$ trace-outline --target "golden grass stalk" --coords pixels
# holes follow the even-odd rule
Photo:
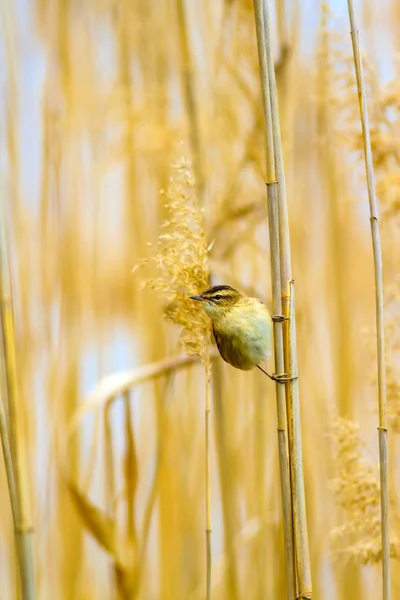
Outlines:
[[[291,599],[296,597],[296,582],[294,552],[293,511],[292,506],[289,456],[288,451],[286,406],[284,385],[276,383],[278,446],[281,477],[281,486],[284,530],[286,569],[287,596]],[[282,314],[281,291],[281,286],[279,264],[279,229],[278,206],[278,182],[269,182],[267,185],[271,259],[272,288],[273,292],[273,309],[275,314]],[[282,323],[274,322],[274,344],[276,373],[284,373],[284,352]]]
[[[379,418],[379,441],[381,513],[382,551],[383,600],[390,600],[390,545],[389,512],[388,456],[386,397],[386,381],[384,337],[383,283],[382,278],[382,257],[378,216],[378,209],[375,188],[375,183],[365,86],[354,7],[352,0],[348,0],[348,8],[357,85],[361,121],[370,213],[371,232],[374,262],[377,340],[378,386]]]
[[[1,409],[1,435],[10,496],[14,520],[14,528],[21,582],[21,592],[23,600],[33,600],[35,596],[35,589],[32,542],[33,529],[30,518],[28,486],[28,478],[21,410],[22,405],[17,376],[14,325],[11,290],[4,225],[1,220],[0,261],[0,322],[2,342],[1,355],[3,366],[2,389],[3,403],[6,399],[8,411],[9,437],[7,433],[4,404]]]
[[[265,33],[264,27],[263,4],[262,0],[254,0],[258,51],[265,125],[267,182],[270,246],[273,307],[274,314],[282,314],[280,261],[279,242],[278,183],[275,181],[276,177],[270,96]],[[287,598],[293,600],[296,596],[296,579],[294,557],[293,517],[292,512],[291,487],[287,435],[287,426],[285,396],[285,388],[280,384],[276,382],[277,421],[278,429],[278,442],[281,488],[285,550]],[[281,374],[284,370],[284,351],[282,322],[274,322],[274,343],[276,371]]]
[[[290,327],[284,326],[285,362],[285,370],[291,375],[291,368],[295,371],[287,388],[287,404],[289,427],[289,450],[291,474],[294,536],[298,592],[299,598],[312,598],[312,591],[311,570],[309,553],[302,453],[301,429],[299,399],[299,389],[297,381],[297,363],[295,309],[294,298],[292,298],[293,286],[291,267],[290,238],[285,179],[277,97],[274,67],[272,55],[272,44],[269,12],[267,2],[263,0],[263,14],[269,91],[276,178],[278,182],[279,231],[282,311],[285,317],[289,316]]]
[[[293,379],[287,387],[287,403],[289,418],[289,445],[292,493],[292,505],[294,532],[294,537],[298,590],[299,597],[311,598],[312,590],[305,499],[298,383],[297,378],[297,356],[296,347],[294,298],[290,297],[293,290],[291,271],[290,239],[283,159],[275,77],[270,30],[270,17],[266,1],[254,0],[256,14],[257,36],[265,38],[258,43],[260,65],[264,62],[262,56],[265,51],[264,74],[261,78],[264,98],[263,102],[266,122],[267,160],[267,175],[277,180],[277,190],[279,230],[280,279],[282,314],[289,318],[290,328],[283,327],[284,357],[285,370],[289,373],[294,369]]]

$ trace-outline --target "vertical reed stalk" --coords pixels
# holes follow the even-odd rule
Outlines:
[[[296,581],[294,551],[294,544],[292,494],[288,448],[287,433],[286,398],[284,386],[276,381],[277,422],[279,458],[280,463],[282,503],[283,513],[286,568],[287,596],[291,599],[296,597]],[[268,182],[267,185],[270,240],[273,305],[274,313],[278,315],[282,314],[281,290],[279,264],[278,189],[278,182]],[[284,373],[284,352],[282,323],[274,322],[274,336],[275,368],[277,373]]]
[[[279,227],[279,242],[274,251],[279,247],[280,263],[280,280],[281,306],[283,315],[288,317],[290,311],[290,336],[287,326],[283,327],[283,349],[279,348],[281,341],[275,339],[280,355],[278,359],[280,367],[282,360],[282,349],[285,370],[291,374],[291,366],[297,366],[295,338],[295,321],[294,302],[291,298],[292,285],[289,226],[284,171],[275,77],[270,30],[270,17],[266,0],[254,0],[256,19],[263,102],[266,125],[267,160],[267,177],[271,183],[276,179]],[[287,407],[289,415],[289,443],[292,492],[292,507],[298,591],[299,598],[312,598],[312,589],[304,490],[304,478],[301,445],[301,431],[298,382],[294,378],[287,387]],[[272,264],[272,250],[271,252],[271,268],[275,268],[277,264]],[[277,277],[272,275],[276,288]],[[274,192],[270,191],[270,198],[273,198]],[[268,186],[271,191],[276,186]],[[275,300],[276,289],[273,293]],[[293,375],[297,378],[297,372]]]
[[[375,281],[376,317],[377,339],[379,426],[380,490],[381,498],[382,565],[383,579],[383,600],[389,600],[391,595],[390,586],[390,547],[389,514],[388,454],[386,400],[386,379],[384,337],[384,322],[382,260],[377,204],[368,114],[365,85],[358,36],[355,13],[352,0],[348,0],[348,8],[355,68],[363,138],[364,153],[370,213],[371,234],[373,250]]]
[[[206,488],[206,600],[210,600],[211,596],[211,579],[212,559],[211,536],[212,529],[211,522],[211,461],[210,457],[211,453],[210,448],[210,418],[211,414],[210,395],[211,365],[209,354],[207,357],[205,365],[206,387],[205,414],[205,443],[206,447],[205,456],[206,462],[205,466],[206,480],[205,484]]]
[[[14,325],[10,278],[3,215],[1,216],[0,263],[0,294],[1,348],[1,360],[3,364],[2,382],[3,402],[6,398],[8,409],[9,437],[8,441],[4,405],[1,410],[1,431],[4,456],[6,465],[9,490],[13,513],[16,544],[19,562],[21,582],[21,594],[23,600],[34,600],[35,594],[32,540],[33,529],[30,518],[28,484],[28,478],[21,410],[22,404],[17,376]]]
[[[276,315],[282,314],[279,239],[278,184],[276,180],[272,119],[268,77],[266,42],[264,30],[263,0],[254,0],[254,4],[263,106],[265,126],[267,183],[270,245],[273,309]],[[296,579],[294,557],[293,519],[292,510],[290,474],[287,438],[287,425],[284,387],[276,382],[277,421],[278,429],[278,444],[282,500],[283,522],[285,549],[287,598],[293,600],[296,596]],[[274,338],[275,364],[277,373],[283,373],[284,365],[283,327],[281,322],[274,322]]]
[[[263,0],[263,14],[269,91],[276,176],[278,183],[279,228],[282,311],[285,317],[289,316],[291,336],[286,325],[283,329],[285,350],[285,371],[291,374],[291,365],[297,364],[295,341],[295,331],[296,327],[294,303],[291,299],[291,292],[293,288],[291,266],[290,237],[282,147],[281,140],[274,66],[272,55],[272,42],[270,32],[270,17],[267,2]],[[301,429],[299,399],[299,390],[296,378],[292,380],[287,387],[287,405],[289,425],[289,449],[292,487],[292,502],[298,595],[301,598],[312,598],[312,586],[304,492],[304,478],[301,445]]]
[[[283,315],[289,316],[290,330],[284,325],[285,363],[285,370],[290,374],[292,365],[297,365],[295,338],[295,332],[296,328],[294,302],[291,298],[293,287],[291,267],[290,239],[284,168],[274,67],[272,55],[272,47],[270,17],[267,2],[263,0],[263,12],[269,92],[271,107],[272,131],[276,173],[278,184],[279,225],[280,233],[280,252],[281,288]],[[312,598],[312,587],[306,512],[304,492],[304,479],[302,455],[300,411],[299,402],[299,391],[296,372],[292,380],[287,387],[287,407],[289,418],[289,448],[292,488],[292,498],[295,550],[298,592],[299,598]]]

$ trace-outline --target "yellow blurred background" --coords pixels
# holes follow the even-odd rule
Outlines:
[[[23,440],[26,448],[37,599],[64,600],[92,599],[193,600],[204,597],[205,576],[204,491],[204,370],[199,362],[183,359],[176,331],[163,317],[164,299],[144,288],[141,273],[131,271],[141,259],[151,257],[166,213],[161,189],[168,188],[178,157],[191,158],[204,218],[212,281],[226,283],[271,302],[262,109],[253,8],[251,0],[85,0],[1,1],[0,82],[0,199],[6,232],[13,296],[16,353]],[[374,472],[378,449],[373,264],[360,126],[346,2],[277,0],[270,3],[274,21],[275,63],[287,182],[293,267],[296,284],[300,389],[306,493],[314,598],[350,600],[380,597],[380,557],[363,525],[376,496],[361,510],[347,506],[337,481],[346,480],[340,434],[331,431],[340,416],[359,424],[360,461]],[[212,490],[213,600],[253,600],[285,598],[285,582],[274,386],[259,372],[241,373],[216,358],[212,369]],[[398,62],[400,14],[397,0],[358,2],[368,90],[372,140],[381,217],[385,289],[388,297],[387,326],[390,462],[393,497],[392,534],[396,543],[396,456],[399,403],[399,333],[400,95]],[[17,572],[13,526],[4,467],[0,467],[0,599],[17,598]],[[400,578],[393,567],[393,598],[400,598]],[[156,362],[150,374],[141,369]]]

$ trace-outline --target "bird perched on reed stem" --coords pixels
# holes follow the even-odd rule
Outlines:
[[[270,375],[259,365],[270,357],[272,353],[271,335],[272,331],[272,320],[281,321],[285,318],[280,316],[271,317],[266,307],[259,299],[247,297],[229,285],[216,285],[196,296],[190,296],[190,298],[201,302],[206,313],[211,320],[214,337],[220,354],[223,359],[234,367],[243,370],[248,370],[257,367],[273,380],[284,383],[290,379],[285,374],[279,375]]]

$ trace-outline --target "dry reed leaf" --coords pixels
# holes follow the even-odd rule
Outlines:
[[[109,554],[116,557],[117,551],[115,543],[115,530],[114,523],[109,516],[95,505],[89,501],[87,497],[81,493],[77,487],[72,481],[68,481],[67,485],[73,499],[75,505],[84,525],[87,530],[96,540],[103,549]]]
[[[122,597],[131,598],[137,585],[138,578],[137,565],[137,544],[136,539],[134,540],[127,538],[117,547],[116,542],[116,532],[114,523],[110,516],[93,504],[77,487],[73,482],[69,481],[67,485],[84,526],[99,544],[113,559],[117,587],[122,593]]]
[[[135,590],[137,587],[137,574],[135,570],[131,568],[127,568],[117,561],[114,566],[114,571],[116,582],[117,587],[121,594],[121,598],[135,598]]]
[[[131,370],[112,374],[106,377],[96,384],[93,388],[82,400],[72,416],[68,425],[66,438],[69,440],[79,427],[87,415],[94,411],[104,408],[108,404],[112,403],[115,399],[136,386],[157,377],[162,376],[181,369],[189,367],[199,361],[198,356],[176,356]],[[210,357],[218,355],[215,349],[210,352]]]
[[[130,495],[134,503],[136,496],[138,480],[138,465],[137,456],[133,434],[133,429],[132,431],[132,436],[131,440],[127,442],[127,447],[124,458],[124,471],[126,480],[130,480],[129,487],[130,491]]]
[[[125,421],[125,438],[126,448],[123,460],[123,470],[125,482],[127,509],[127,534],[134,544],[136,553],[137,535],[135,521],[135,505],[138,480],[138,462],[135,441],[134,431],[132,425],[132,414],[129,393],[126,393],[124,397]]]

